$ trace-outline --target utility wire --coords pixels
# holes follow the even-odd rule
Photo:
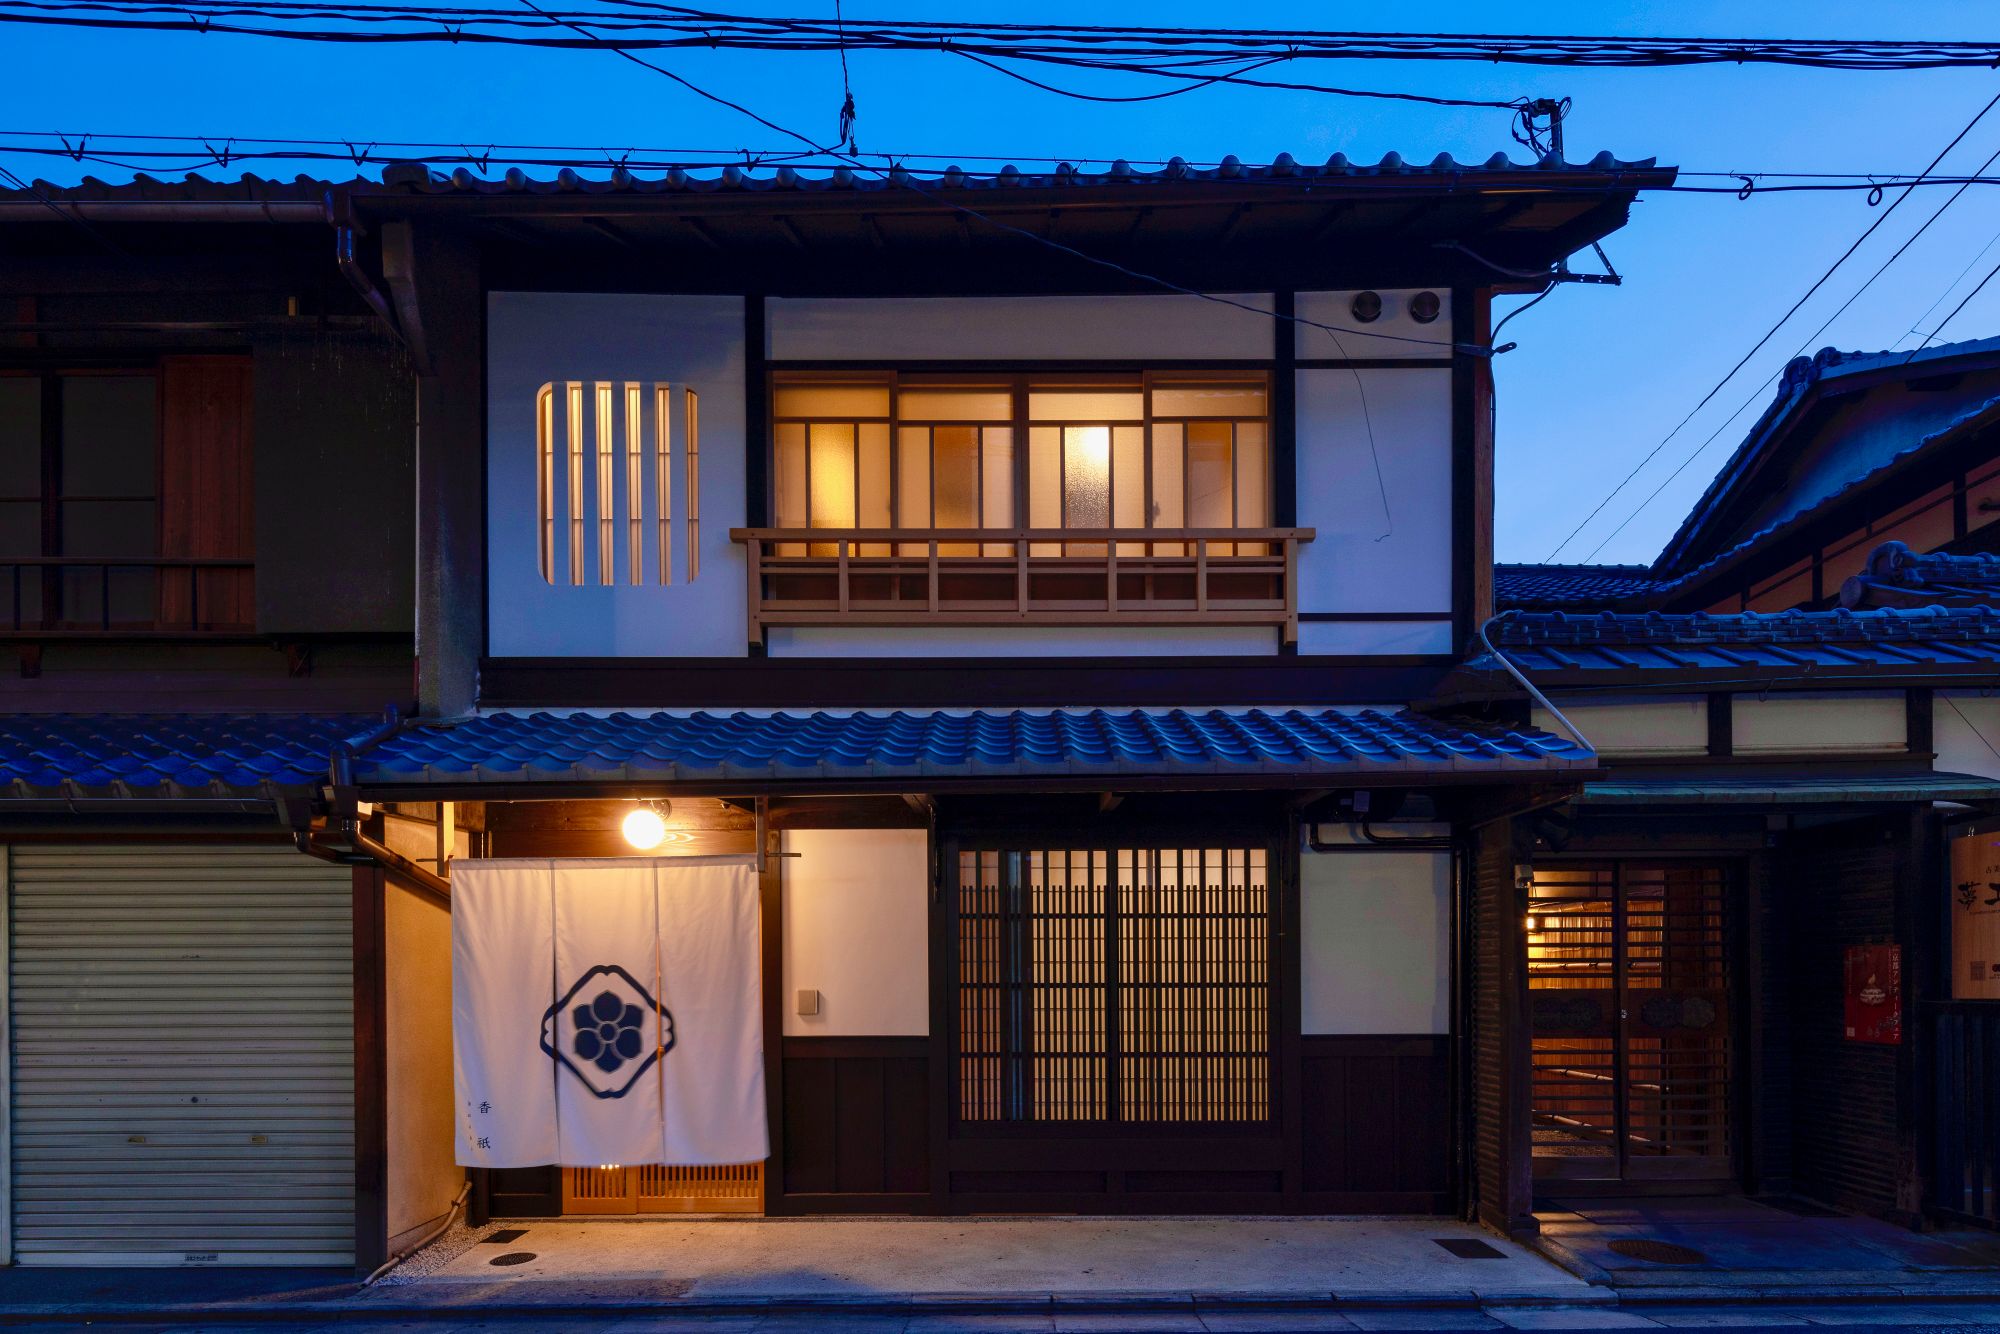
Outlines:
[[[1599,552],[1655,500],[1665,488],[1712,445],[1732,423],[1757,402],[1783,371],[1781,367],[1764,379],[1738,409],[1733,412],[1609,533],[1597,545],[1585,558],[1586,563],[1593,561]],[[1802,355],[1817,342],[1836,321],[1964,194],[1968,186],[1962,185],[1933,211],[1813,333],[1801,341],[1793,356]],[[2000,158],[2000,150],[1996,150],[1978,170],[1982,173]],[[1931,336],[1944,327],[1941,323]]]
[[[1695,405],[1583,518],[1546,558],[1544,562],[1553,563],[1564,548],[1636,478],[1642,471],[1781,329],[1913,192],[1913,185],[1903,187],[1902,191],[1729,370]],[[1932,160],[1922,175],[1927,176],[2000,101],[2000,94],[1995,94]]]

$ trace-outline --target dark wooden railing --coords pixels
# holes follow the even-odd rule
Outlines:
[[[170,636],[242,634],[254,629],[253,561],[247,558],[172,557],[77,558],[73,557],[0,557],[0,588],[8,599],[0,616],[0,633],[19,638],[97,638],[138,634]]]
[[[769,626],[860,625],[1267,625],[1281,629],[1286,644],[1297,640],[1297,549],[1315,536],[1309,528],[1092,530],[1077,529],[817,530],[759,528],[731,530],[748,557],[748,612],[752,639],[760,641]]]
[[[1922,1007],[1930,1028],[1929,1045],[1934,1108],[1933,1205],[1941,1212],[2000,1226],[2000,1001],[1935,1002]]]

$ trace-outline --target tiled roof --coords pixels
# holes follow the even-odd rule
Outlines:
[[[1501,152],[1479,162],[1459,162],[1447,154],[1413,163],[1392,152],[1373,163],[1354,162],[1338,152],[1322,164],[1305,164],[1282,152],[1268,165],[1247,164],[1231,154],[1212,167],[1199,167],[1177,157],[1150,171],[1119,159],[1102,168],[1062,163],[1048,170],[1023,171],[1009,164],[996,171],[968,171],[953,165],[934,172],[915,172],[898,165],[879,172],[840,165],[826,170],[728,165],[712,171],[671,166],[649,175],[612,165],[601,175],[564,168],[541,178],[515,167],[495,177],[462,168],[435,171],[419,160],[384,166],[379,183],[359,177],[334,183],[305,176],[284,180],[246,174],[236,180],[213,180],[195,173],[173,182],[139,174],[131,182],[111,183],[90,176],[74,187],[35,181],[33,192],[0,189],[0,199],[46,197],[68,201],[120,200],[234,202],[273,201],[318,203],[329,189],[346,193],[600,194],[613,193],[662,194],[750,191],[865,191],[912,187],[992,191],[1201,182],[1391,183],[1433,177],[1443,186],[1463,181],[1475,188],[1534,177],[1589,176],[1597,184],[1640,186],[1662,183],[1674,174],[1654,159],[1624,160],[1604,151],[1585,162],[1551,157],[1517,163]]]
[[[1627,598],[1650,592],[1657,582],[1647,565],[1496,564],[1494,568],[1494,599],[1500,609],[1559,610],[1604,608]]]
[[[1489,637],[1517,666],[1530,673],[1561,674],[1600,671],[1693,672],[1723,670],[1779,675],[1823,669],[1970,669],[2000,676],[2000,610],[1977,607],[1855,611],[1844,610],[1722,614],[1614,614],[1514,613],[1493,624]]]
[[[1892,540],[1873,549],[1862,572],[1845,580],[1840,591],[1840,604],[1847,608],[1939,606],[2000,606],[2000,555],[1985,554],[1917,553],[1904,543]]]
[[[1685,548],[1694,541],[1703,522],[1783,435],[1782,428],[1823,383],[1887,369],[1906,369],[1910,378],[1932,372],[1937,363],[1961,358],[2000,355],[2000,337],[1933,345],[1914,352],[1855,352],[1826,347],[1810,357],[1795,357],[1783,370],[1773,399],[1717,473],[1664,548],[1660,560],[1667,567],[1682,565]],[[1859,474],[1803,511],[1777,518],[1770,527],[1704,562],[1710,566],[1784,525],[1817,510],[1946,432],[1940,431],[1864,473]]]
[[[0,798],[69,795],[162,797],[268,795],[271,791],[309,789],[327,781],[330,758],[337,745],[379,729],[381,719],[365,715],[276,714],[262,715],[50,715],[0,715]]]
[[[1747,536],[1694,567],[1671,578],[1659,578],[1651,592],[1663,597],[1746,555],[1785,532],[1805,524],[1930,449],[1958,437],[1963,432],[1984,430],[2000,422],[2000,397],[1977,405],[1940,429],[1930,433],[1891,454],[1872,469],[1858,475],[1812,505],[1792,513]]]
[[[1018,711],[985,712],[762,712],[495,714],[409,727],[359,756],[354,777],[363,788],[416,783],[692,782],[734,780],[811,781],[1101,777],[1268,777],[1277,782],[1304,776],[1542,772],[1595,765],[1594,754],[1545,732],[1444,721],[1413,713],[1309,711]]]

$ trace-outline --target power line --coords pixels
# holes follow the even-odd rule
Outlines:
[[[1739,360],[1696,404],[1584,517],[1544,560],[1550,563],[1618,495],[1741,370],[1887,219],[1912,194],[1915,187],[1912,182],[1876,217],[1864,231],[1812,284]],[[2000,105],[2000,94],[1995,94],[1933,159],[1924,172],[1925,177],[1948,155],[1995,105]]]
[[[1593,561],[1599,552],[1641,513],[1733,423],[1752,407],[1783,371],[1781,367],[1762,381],[1737,409],[1733,412],[1609,533],[1585,557],[1586,562]],[[1793,355],[1799,356],[1816,343],[1832,324],[1842,315],[1965,193],[1967,186],[1961,186],[1931,213],[1815,331],[1802,340]],[[1982,173],[2000,158],[1999,148],[1978,168]]]
[[[938,50],[971,47],[986,55],[1031,52],[1110,58],[1165,58],[1181,64],[1277,55],[1287,59],[1469,62],[1564,67],[1667,67],[1695,64],[1772,64],[1847,70],[1990,68],[2000,63],[2000,42],[1422,33],[901,20],[824,19],[735,14],[636,0],[616,0],[623,12],[571,11],[564,17],[593,27],[654,29],[665,43],[714,49],[807,50],[863,49]],[[300,21],[508,24],[517,18],[495,9],[358,3],[333,5],[287,0],[172,6],[140,0],[8,0],[6,8],[19,19],[92,25],[108,21],[86,15],[174,15],[174,26],[205,29],[222,17],[261,17]],[[606,45],[630,39],[604,36]]]

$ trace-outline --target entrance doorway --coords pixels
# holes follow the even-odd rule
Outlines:
[[[1532,1032],[1532,1160],[1536,1178],[1583,1182],[1730,1182],[1734,1177],[1730,1119],[1731,1061],[1727,912],[1728,866],[1695,860],[1616,861],[1536,866],[1527,896],[1525,932]]]

